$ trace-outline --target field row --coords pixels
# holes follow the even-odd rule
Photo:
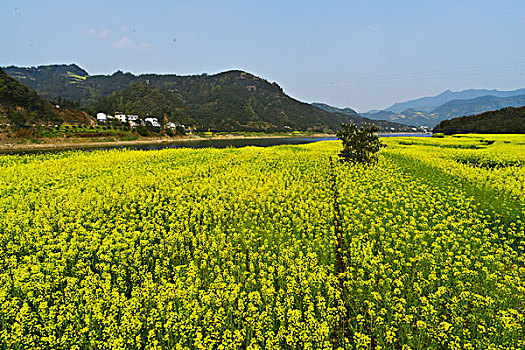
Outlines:
[[[453,170],[445,153],[434,164],[429,160],[436,146],[405,144],[392,140],[375,167],[347,166],[337,162],[338,142],[262,148],[138,151],[69,152],[57,154],[0,157],[0,348],[217,349],[355,349],[418,349],[439,348],[462,349],[518,349],[524,347],[525,268],[523,254],[524,222],[515,217],[520,201],[499,208],[484,199],[486,193],[518,193],[512,186],[464,186],[478,177]],[[463,164],[485,176],[492,177],[495,170]],[[426,140],[447,144],[448,140]]]

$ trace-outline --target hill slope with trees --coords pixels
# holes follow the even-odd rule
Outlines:
[[[435,133],[455,134],[462,133],[504,133],[508,134],[525,133],[525,107],[513,108],[515,107],[508,107],[499,110],[482,113],[477,115],[461,117],[443,121],[434,128]]]
[[[19,126],[46,123],[60,124],[64,122],[75,123],[89,124],[93,122],[87,113],[81,111],[65,108],[58,108],[45,99],[32,89],[29,88],[7,74],[4,70],[0,69],[0,122],[3,124],[13,124]]]
[[[183,123],[201,130],[226,131],[264,131],[268,132],[298,130],[325,131],[333,131],[340,128],[341,123],[353,123],[360,125],[373,122],[383,131],[414,131],[409,127],[401,124],[384,121],[374,121],[355,115],[347,115],[320,110],[309,104],[298,101],[285,94],[279,85],[245,72],[234,70],[213,75],[206,74],[189,76],[151,74],[135,75],[118,71],[111,75],[100,75],[90,76],[86,71],[75,65],[53,65],[29,68],[7,67],[7,72],[52,100],[65,99],[91,110],[93,114],[100,111],[107,113],[119,112],[153,116],[161,120]]]

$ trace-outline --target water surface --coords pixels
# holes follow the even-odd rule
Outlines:
[[[338,137],[280,137],[276,138],[219,139],[178,141],[147,144],[135,144],[103,146],[97,147],[96,144],[84,147],[59,148],[47,149],[5,150],[0,151],[0,154],[26,154],[49,153],[61,152],[71,149],[87,151],[118,149],[143,150],[157,150],[169,148],[218,148],[255,146],[262,147],[266,147],[280,145],[293,145],[304,144],[322,141],[333,140],[338,140]],[[380,137],[426,137],[431,136],[431,134],[379,134]]]

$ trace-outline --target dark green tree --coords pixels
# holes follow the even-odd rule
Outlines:
[[[377,133],[379,129],[373,124],[364,126],[359,128],[354,124],[348,124],[342,123],[342,129],[336,133],[337,137],[343,142],[343,149],[339,154],[342,162],[347,162],[368,164],[377,162],[377,152],[386,145],[379,140]]]
[[[26,124],[27,120],[27,118],[20,112],[16,111],[11,115],[11,119],[16,129],[17,128],[18,129],[22,127]]]

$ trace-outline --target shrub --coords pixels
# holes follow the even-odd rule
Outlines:
[[[367,164],[373,163],[377,161],[377,153],[381,148],[387,146],[379,140],[377,134],[378,128],[374,125],[366,125],[363,127],[359,128],[354,124],[348,124],[342,123],[342,129],[336,133],[337,137],[343,142],[343,149],[339,154],[342,162],[362,163]]]

